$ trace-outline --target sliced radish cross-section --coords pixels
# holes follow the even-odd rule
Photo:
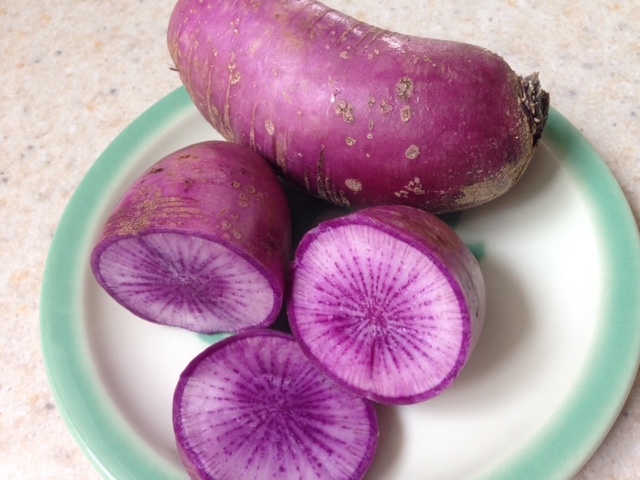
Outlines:
[[[276,175],[262,158],[246,147],[225,142],[205,142],[186,147],[165,157],[146,171],[129,187],[106,222],[101,237],[92,251],[91,266],[97,281],[115,300],[141,318],[160,324],[175,326],[203,333],[236,332],[252,327],[272,325],[281,310],[284,294],[285,271],[291,248],[291,220],[285,193]]]
[[[312,480],[338,479],[342,480],[361,479],[370,466],[377,446],[378,428],[373,402],[354,395],[339,387],[309,361],[291,335],[264,329],[256,329],[235,335],[209,347],[193,360],[182,373],[174,395],[174,427],[179,454],[192,479],[245,480],[271,479]]]
[[[395,404],[415,403],[436,396],[449,387],[462,370],[480,333],[484,317],[485,303],[484,281],[478,263],[454,230],[434,215],[407,206],[373,207],[325,222],[307,233],[298,246],[293,266],[292,289],[287,308],[292,331],[309,357],[339,383],[355,393],[382,403]]]
[[[255,325],[255,319],[267,319],[277,307],[277,299],[267,277],[261,272],[260,268],[226,246],[213,240],[176,232],[157,232],[125,238],[113,243],[102,251],[98,269],[105,288],[117,299],[140,317],[151,319],[157,323],[176,326],[196,331],[210,329],[214,324],[217,331],[236,331]]]

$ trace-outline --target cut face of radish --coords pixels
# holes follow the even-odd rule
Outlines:
[[[218,330],[236,331],[253,326],[255,318],[267,318],[275,308],[276,300],[268,280],[255,265],[237,253],[215,241],[181,233],[151,233],[125,238],[108,246],[101,255],[98,268],[106,289],[140,317],[153,319],[158,323],[197,331],[202,329],[202,325],[215,324]]]
[[[192,479],[238,480],[281,479],[302,480],[323,479],[361,479],[371,465],[377,444],[378,426],[372,402],[352,394],[336,385],[309,361],[291,335],[264,329],[254,329],[228,338],[208,348],[192,361],[181,375],[174,396],[174,426],[179,454]]]
[[[122,197],[109,217],[91,256],[91,264],[96,280],[116,301],[141,318],[160,324],[179,327],[202,333],[237,332],[251,327],[271,325],[277,318],[283,304],[285,273],[291,250],[291,216],[282,185],[267,163],[249,148],[226,142],[211,141],[188,146],[160,160],[135,180]]]
[[[397,404],[415,403],[436,396],[450,386],[465,364],[480,332],[484,316],[484,283],[477,261],[455,232],[435,216],[409,207],[390,206],[367,209],[323,223],[303,238],[296,252],[288,311],[292,331],[312,360],[338,382],[358,394],[382,403]]]

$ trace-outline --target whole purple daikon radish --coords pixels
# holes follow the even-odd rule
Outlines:
[[[465,366],[482,330],[485,312],[485,284],[478,262],[454,230],[437,217],[422,210],[405,206],[378,206],[365,209],[322,223],[304,236],[296,250],[292,271],[292,285],[287,307],[292,332],[312,361],[336,381],[354,393],[381,403],[392,404],[412,404],[437,396],[449,388]]]
[[[240,145],[219,141],[211,141],[188,146],[168,155],[149,168],[129,187],[107,220],[100,238],[92,251],[91,266],[97,281],[116,301],[141,318],[160,324],[175,326],[202,333],[235,332],[251,327],[273,323],[282,307],[286,267],[291,251],[291,225],[289,208],[279,180],[267,163],[253,151]]]
[[[228,140],[250,146],[271,162],[281,175],[303,187],[308,192],[344,207],[359,207],[386,204],[405,204],[436,213],[459,210],[484,203],[508,191],[526,170],[544,128],[549,108],[549,96],[540,86],[537,73],[522,77],[516,74],[501,56],[471,44],[416,37],[387,31],[359,21],[313,0],[178,0],[168,26],[168,47],[182,81],[202,115]]]
[[[335,384],[309,361],[291,335],[264,329],[255,329],[235,335],[209,347],[189,363],[181,375],[174,394],[173,423],[179,455],[190,477],[195,480],[251,480],[276,479],[299,480],[357,480],[362,478],[372,463],[378,440],[378,423],[373,403],[350,393]]]

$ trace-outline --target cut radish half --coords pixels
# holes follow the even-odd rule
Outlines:
[[[234,332],[259,325],[272,325],[281,310],[284,292],[285,270],[291,247],[291,220],[286,198],[279,180],[264,160],[248,148],[225,142],[205,142],[182,149],[164,158],[141,175],[126,192],[107,221],[99,241],[92,252],[91,265],[97,281],[115,300],[141,318],[160,324],[175,326],[203,333]]]
[[[353,392],[381,403],[394,404],[416,403],[438,395],[449,387],[462,370],[480,334],[485,313],[485,286],[478,262],[453,229],[436,216],[410,207],[398,206],[373,207],[322,223],[303,237],[296,251],[292,272],[292,287],[288,304],[288,313],[292,332],[307,355],[332,378]]]
[[[255,329],[225,339],[209,347],[193,360],[182,373],[174,395],[173,420],[179,455],[192,479],[238,480],[281,479],[319,480],[332,479],[361,479],[372,463],[378,439],[378,426],[373,403],[339,387],[309,361],[291,335],[264,329]]]

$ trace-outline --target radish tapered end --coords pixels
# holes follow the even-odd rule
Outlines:
[[[208,348],[192,361],[181,375],[174,397],[174,427],[180,456],[192,479],[296,479],[305,480],[335,478],[340,479],[361,479],[371,465],[377,444],[378,426],[373,404],[338,387],[323,373],[311,364],[291,335],[264,329],[259,329],[230,337]]]
[[[395,404],[415,403],[438,395],[451,385],[465,364],[481,328],[484,314],[484,285],[477,261],[464,244],[450,228],[435,216],[409,207],[373,207],[322,224],[304,237],[297,250],[293,267],[292,288],[288,308],[292,331],[312,360],[338,382],[355,393],[382,403]]]

